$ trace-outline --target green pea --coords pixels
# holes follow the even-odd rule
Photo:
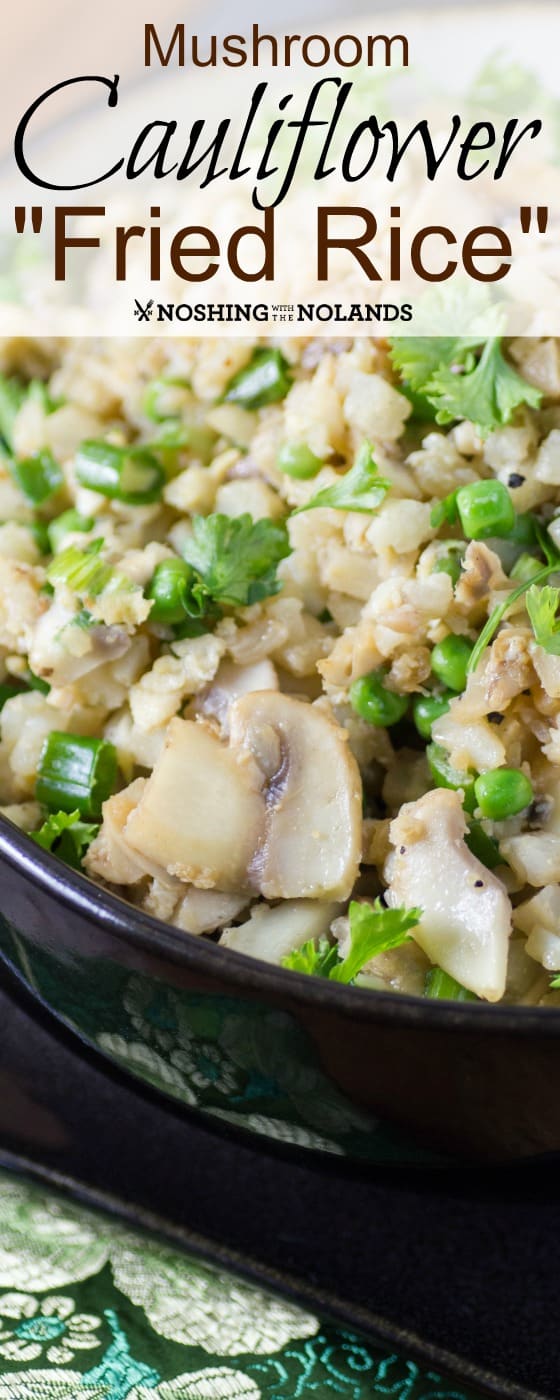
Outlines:
[[[403,718],[408,708],[409,698],[388,689],[383,683],[384,672],[375,671],[354,682],[350,688],[350,701],[353,709],[360,717],[376,727],[391,727]]]
[[[483,540],[493,536],[508,537],[516,525],[516,513],[509,493],[504,485],[496,480],[484,480],[468,484],[458,490],[456,498],[457,508],[464,534],[468,539]]]
[[[496,821],[502,821],[519,813],[528,807],[533,799],[533,788],[531,782],[522,771],[512,768],[501,768],[481,774],[476,780],[474,787],[476,801],[483,817]]]
[[[458,693],[464,690],[467,678],[467,669],[473,645],[466,637],[450,634],[433,648],[431,659],[431,668],[434,675],[447,687],[453,692]]]
[[[413,702],[413,716],[415,725],[420,735],[428,741],[431,737],[432,727],[436,720],[448,711],[450,701],[453,697],[453,692],[449,691],[439,695],[417,695]]]
[[[324,463],[312,451],[305,443],[285,443],[278,453],[277,465],[280,471],[295,479],[305,480],[315,477]]]
[[[431,742],[426,749],[426,755],[434,783],[438,787],[454,790],[462,789],[464,793],[463,806],[467,812],[472,813],[476,805],[476,801],[474,788],[476,773],[457,770],[451,763],[448,753],[441,745]]]
[[[171,557],[159,562],[144,595],[153,602],[150,614],[150,621],[170,625],[181,623],[187,617],[196,617],[202,610],[193,591],[195,576],[191,567],[179,557]]]

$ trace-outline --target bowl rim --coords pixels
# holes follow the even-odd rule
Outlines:
[[[331,1009],[350,1016],[353,1020],[387,1022],[430,1030],[444,1028],[463,1032],[484,1029],[484,1033],[560,1034],[560,1009],[470,1002],[431,1001],[409,994],[392,994],[379,990],[353,987],[295,972],[182,931],[129,903],[126,899],[101,886],[33,843],[30,837],[0,813],[0,857],[34,886],[45,890],[67,908],[95,918],[101,926],[126,943],[148,950],[151,954],[208,975],[222,973],[238,992],[268,992],[276,995],[284,1004]]]

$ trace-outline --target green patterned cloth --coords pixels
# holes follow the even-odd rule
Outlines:
[[[130,1229],[107,1214],[86,1209],[71,1198],[3,1171],[0,1175],[0,1400],[262,1400],[364,1400],[378,1396],[401,1400],[478,1400],[473,1394],[395,1354],[391,1354],[287,1302],[189,1256],[152,1235]]]

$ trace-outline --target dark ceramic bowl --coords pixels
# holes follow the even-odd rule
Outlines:
[[[285,971],[180,932],[132,908],[42,851],[10,824],[0,818],[0,954],[33,995],[99,1053],[172,1100],[210,1118],[283,1143],[380,1163],[500,1162],[533,1159],[560,1151],[560,1011],[427,1002],[415,998],[353,989]]]

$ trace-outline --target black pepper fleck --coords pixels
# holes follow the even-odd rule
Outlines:
[[[505,717],[503,714],[497,711],[494,711],[489,713],[487,717],[489,722],[496,725],[500,725],[503,721]]]
[[[483,886],[483,880],[480,879],[475,881],[475,888],[482,888]]]
[[[401,845],[399,854],[404,855],[406,852],[406,847]]]
[[[529,829],[537,830],[543,827],[551,814],[553,804],[550,798],[542,796],[537,798],[533,801],[528,809],[526,817],[526,822]]]
[[[514,489],[522,486],[525,481],[525,476],[517,472],[514,472],[509,475],[507,484],[510,488]]]

